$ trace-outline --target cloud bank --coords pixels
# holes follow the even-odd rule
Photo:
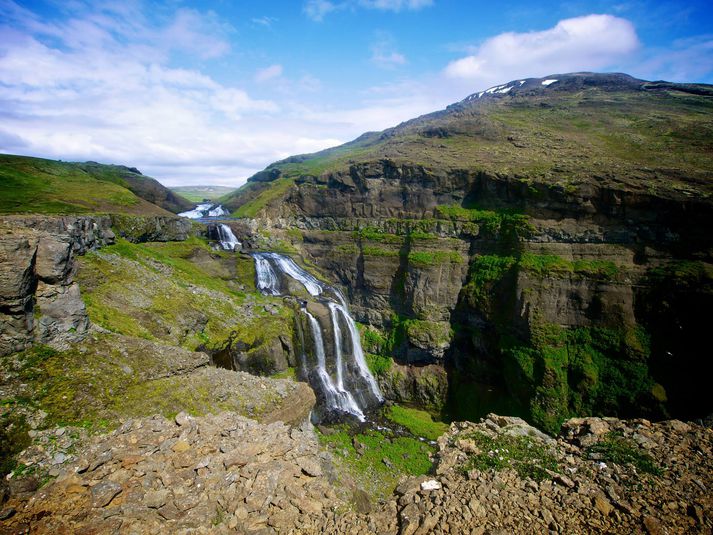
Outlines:
[[[467,80],[475,83],[494,84],[520,77],[539,76],[555,73],[601,69],[619,61],[639,48],[639,41],[634,27],[628,20],[608,15],[594,14],[560,21],[552,28],[542,31],[523,33],[502,33],[485,41],[472,54],[452,62],[445,68],[445,73],[449,78]]]

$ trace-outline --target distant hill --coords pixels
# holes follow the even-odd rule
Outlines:
[[[153,178],[143,175],[138,169],[117,165],[107,165],[94,162],[73,163],[23,156],[1,154],[0,159],[0,213],[51,213],[55,214],[100,212],[151,215],[174,213],[190,209],[194,204],[169,190]]]
[[[713,166],[713,85],[643,81],[624,74],[571,73],[516,80],[473,94],[443,110],[419,117],[380,132],[369,132],[344,145],[311,154],[293,156],[272,164],[249,179],[248,183],[223,201],[236,215],[252,217],[271,207],[282,210],[284,200],[293,193],[295,198],[316,195],[312,183],[333,187],[340,186],[327,177],[348,176],[368,166],[399,168],[404,165],[438,175],[457,172],[486,174],[561,187],[570,193],[595,185],[631,191],[652,191],[664,196],[709,197],[713,192],[711,173]],[[384,178],[378,173],[369,179]]]
[[[238,188],[224,186],[202,185],[195,186],[185,186],[171,187],[170,190],[193,202],[200,202],[204,200],[216,200],[236,190]]]

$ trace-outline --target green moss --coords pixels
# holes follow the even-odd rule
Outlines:
[[[453,330],[448,322],[435,322],[426,320],[412,319],[408,319],[403,322],[407,337],[413,340],[429,340],[429,344],[440,345],[449,344],[453,337]]]
[[[365,352],[365,357],[367,365],[372,374],[376,376],[382,376],[388,373],[392,367],[393,363],[393,359],[391,357],[367,352]]]
[[[290,189],[294,184],[294,180],[290,178],[279,178],[271,183],[252,200],[242,205],[231,214],[235,217],[255,218],[260,211],[268,205],[276,201],[285,196]]]
[[[318,434],[320,442],[334,453],[338,464],[375,500],[388,497],[403,476],[416,476],[428,473],[432,465],[428,454],[434,451],[433,447],[414,438],[392,435],[387,432],[371,431],[364,433],[351,434],[346,428],[337,428],[328,434]],[[354,439],[363,446],[363,455],[357,454],[354,444]],[[385,458],[389,465],[385,463]]]
[[[547,276],[556,276],[574,274],[590,278],[611,279],[616,277],[621,271],[619,267],[614,263],[610,261],[598,260],[579,260],[571,261],[556,255],[541,255],[529,253],[524,253],[519,260],[519,267],[524,270],[542,277]]]
[[[450,250],[452,251],[412,251],[408,253],[408,262],[415,267],[421,268],[439,265],[446,263],[463,263],[464,259],[460,253]]]
[[[435,440],[448,430],[448,425],[439,421],[434,421],[431,415],[425,411],[398,405],[393,405],[386,410],[386,416],[396,423],[405,427],[412,433],[417,436],[425,438],[429,440]]]
[[[483,255],[475,258],[470,265],[468,279],[463,288],[463,294],[470,305],[476,308],[484,308],[488,301],[489,293],[495,283],[503,279],[504,277],[516,263],[516,259],[511,256]]]
[[[559,468],[556,458],[544,444],[529,437],[521,436],[511,436],[502,434],[493,438],[481,432],[470,433],[466,438],[472,440],[479,452],[469,456],[463,467],[463,471],[477,470],[482,471],[500,471],[506,469],[513,469],[522,479],[527,478],[539,481],[551,478],[550,472],[558,472]]]
[[[286,370],[272,374],[271,377],[274,379],[289,379],[296,380],[297,376],[297,372],[296,368],[292,367],[288,367]]]
[[[361,251],[365,256],[380,257],[398,257],[400,254],[398,250],[388,249],[373,246],[369,246],[363,245]]]
[[[353,233],[355,239],[365,240],[383,243],[393,243],[397,244],[404,242],[404,237],[398,235],[385,232],[383,230],[373,227],[365,227]]]
[[[661,475],[662,471],[651,456],[634,442],[618,433],[610,432],[601,440],[586,448],[587,454],[594,455],[598,458],[604,461],[624,465],[631,465],[641,472],[656,475]]]
[[[562,421],[568,417],[585,414],[622,416],[639,413],[644,406],[655,411],[659,403],[653,394],[654,384],[647,361],[650,354],[649,335],[640,327],[615,329],[611,328],[579,328],[567,329],[551,324],[538,324],[533,326],[530,343],[524,344],[514,337],[502,337],[501,348],[504,359],[504,379],[512,394],[529,405],[531,418],[534,423],[550,433],[557,433]]]
[[[436,214],[442,218],[465,222],[478,224],[477,234],[481,229],[491,236],[498,237],[503,241],[510,243],[517,240],[521,237],[528,237],[534,229],[529,222],[529,218],[523,214],[511,211],[502,211],[486,210],[475,208],[468,208],[457,205],[441,205],[436,207]],[[469,228],[467,233],[471,233],[477,229]]]

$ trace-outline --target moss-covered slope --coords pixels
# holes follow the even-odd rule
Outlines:
[[[283,198],[288,185],[303,182],[305,178],[340,173],[349,174],[350,170],[371,162],[388,161],[396,167],[403,165],[422,168],[432,173],[461,170],[519,177],[528,182],[562,186],[572,191],[592,185],[653,192],[666,196],[689,195],[708,196],[712,193],[711,174],[713,167],[713,87],[705,85],[644,82],[622,74],[578,73],[546,77],[557,82],[543,85],[544,79],[517,80],[500,86],[498,91],[475,94],[444,110],[417,118],[382,132],[368,133],[347,144],[313,154],[295,156],[273,164],[251,178],[248,184],[223,200],[241,215],[252,216],[275,198]]]
[[[115,213],[142,215],[168,215],[189,209],[193,204],[170,191],[153,178],[142,175],[137,169],[114,165],[105,165],[94,162],[74,163],[11,155],[0,155],[0,213],[33,213],[56,214]]]

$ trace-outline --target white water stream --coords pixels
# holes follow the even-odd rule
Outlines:
[[[288,286],[284,277],[292,278],[302,284],[310,296],[318,298],[317,302],[329,311],[323,315],[322,322],[304,307],[302,311],[306,315],[312,338],[312,358],[306,352],[302,364],[307,367],[305,371],[320,400],[325,404],[328,411],[349,414],[364,422],[366,410],[373,408],[384,401],[374,378],[367,367],[355,321],[350,315],[344,299],[338,290],[320,281],[300,267],[291,258],[275,253],[253,253],[255,262],[258,288],[263,294],[275,296],[288,294]],[[327,352],[324,333],[326,323],[331,328],[333,351]]]

